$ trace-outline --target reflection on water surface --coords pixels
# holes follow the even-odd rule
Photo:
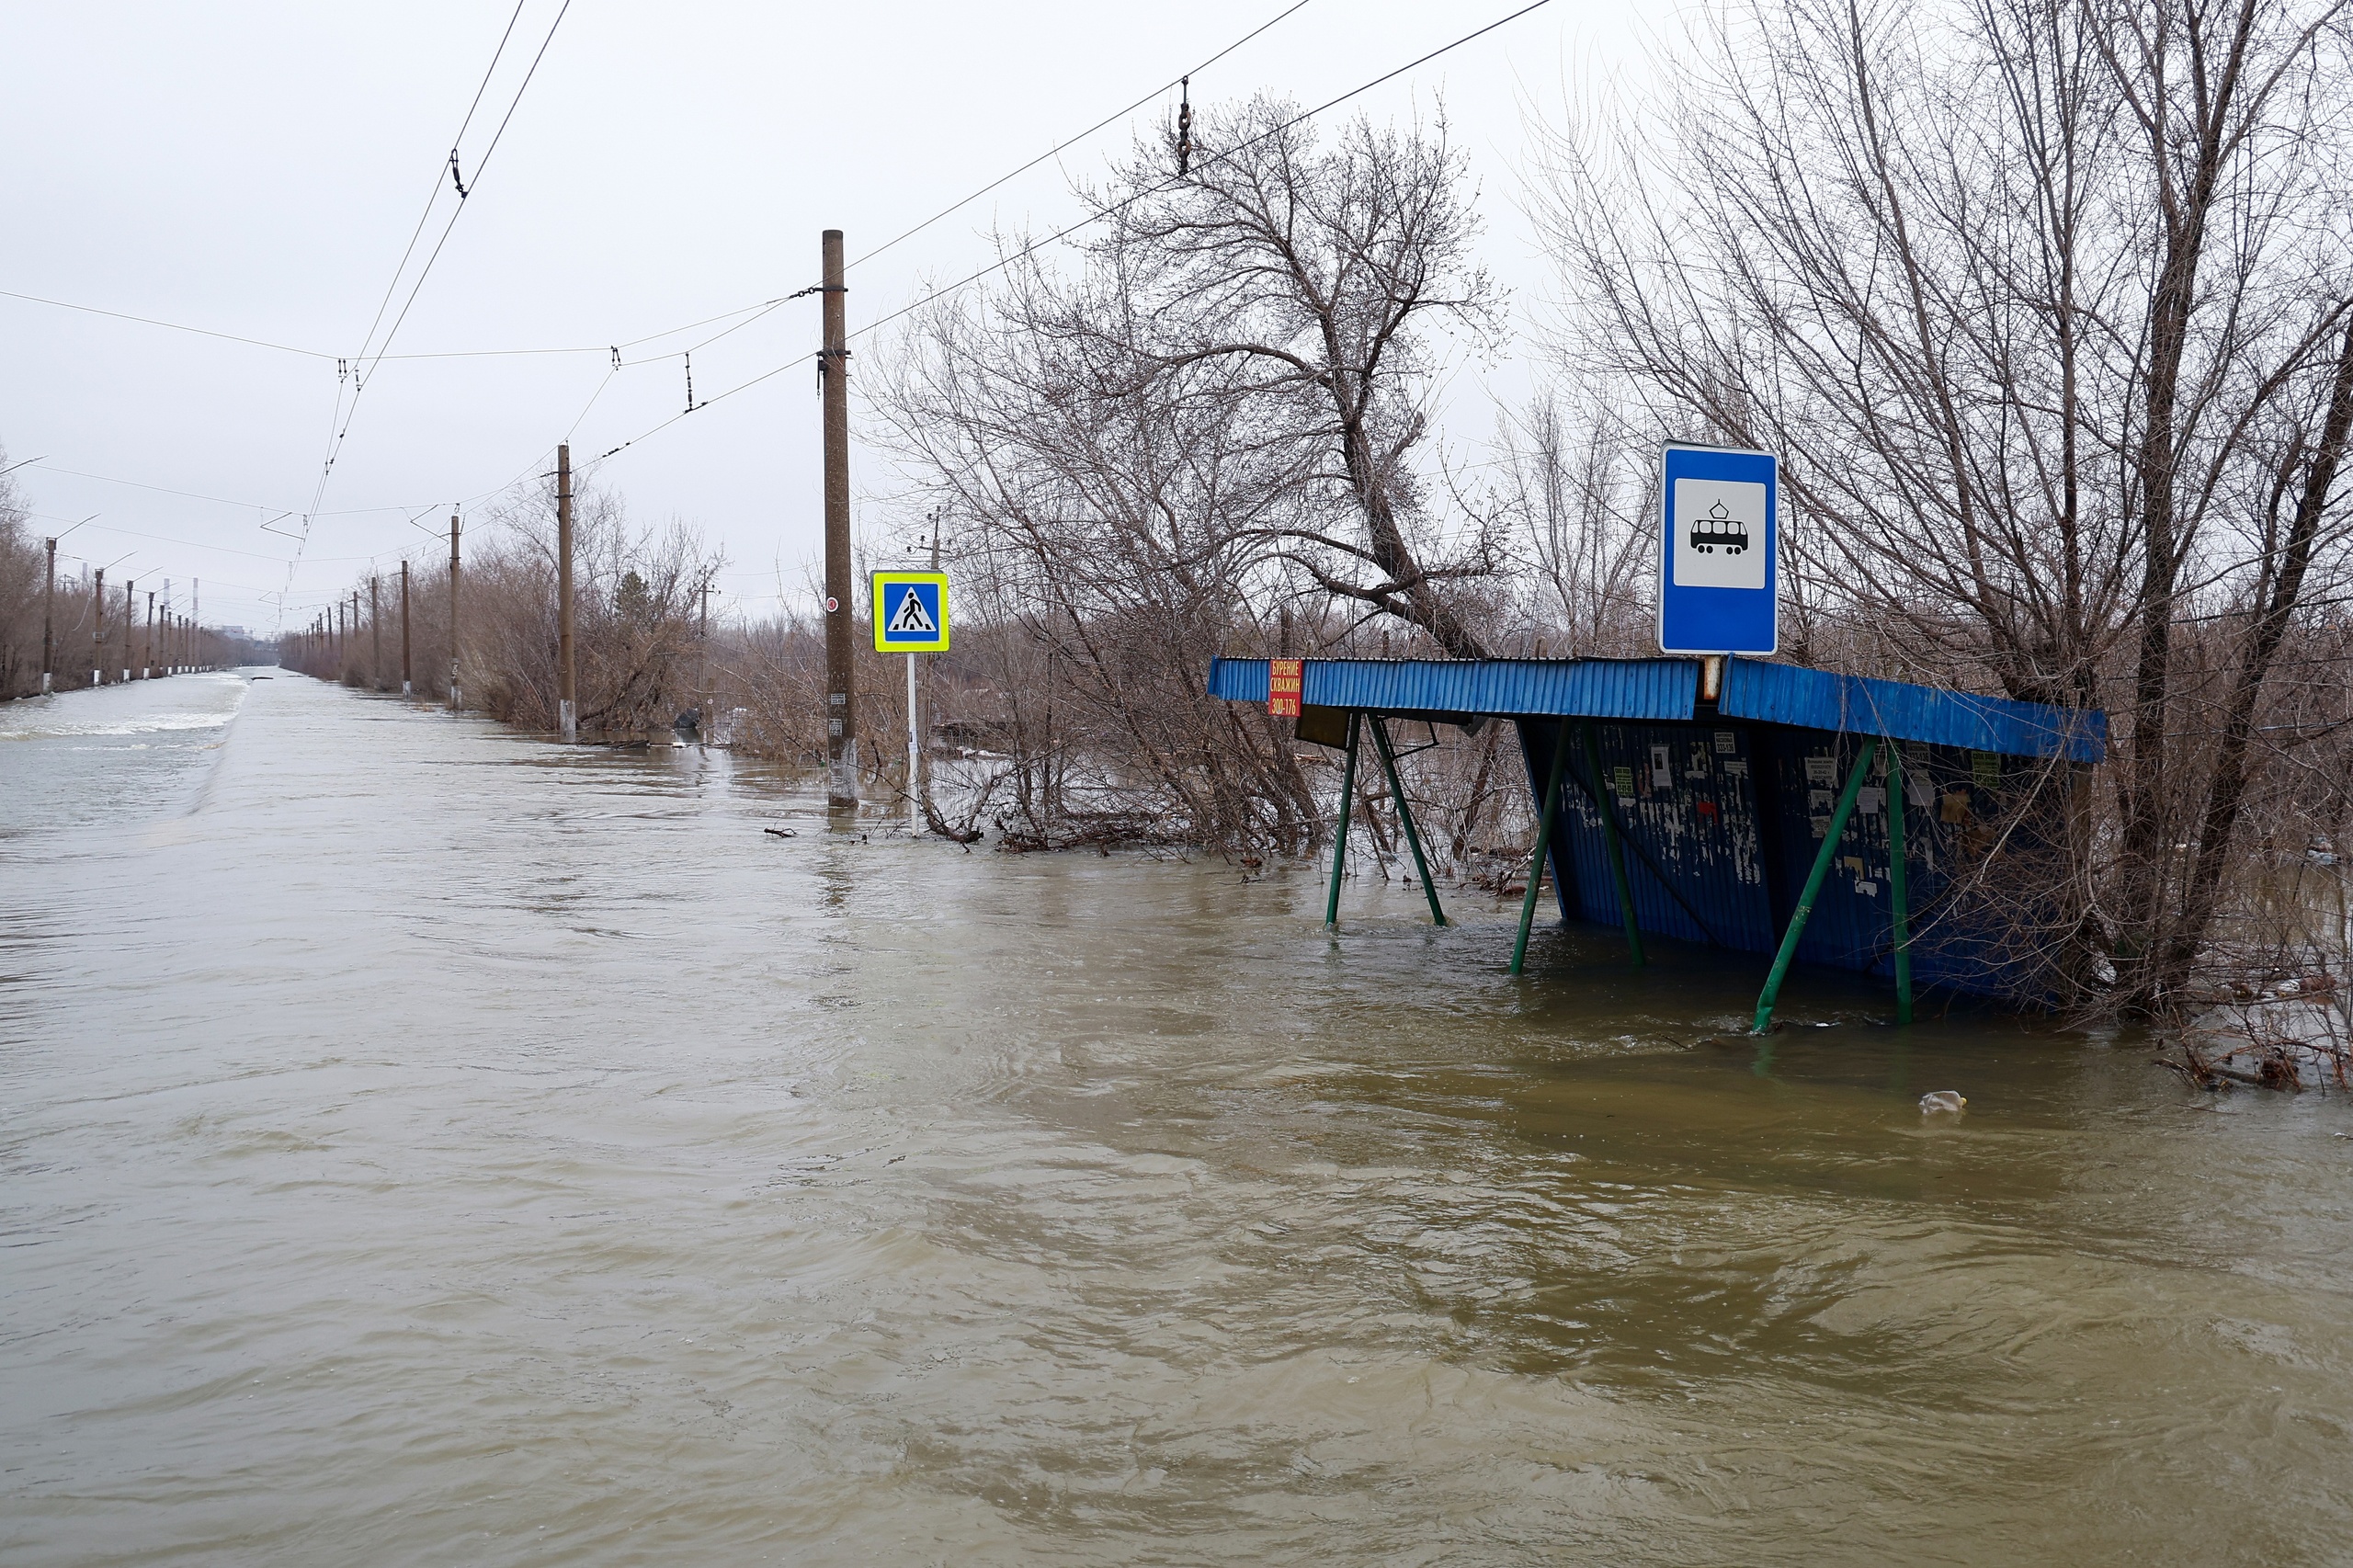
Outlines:
[[[1343,940],[1322,936],[1319,881],[1120,857],[1004,857],[828,824],[790,782],[718,756],[570,751],[311,682],[186,678],[0,710],[0,1557],[12,1563],[1430,1562],[2338,1562],[2353,1529],[2353,1297],[2347,1291],[2353,1119],[2340,1100],[2193,1096],[2145,1065],[2145,1046],[1959,1015],[1896,1032],[1874,989],[1815,974],[1792,984],[1768,1058],[1736,1039],[1758,976],[1688,949],[1631,972],[1608,932],[1540,933],[1525,983],[1505,976],[1512,911],[1454,896],[1461,928],[1431,931],[1412,892],[1353,885]],[[1916,1096],[1950,1086],[1971,1100],[1959,1122],[1924,1122]]]

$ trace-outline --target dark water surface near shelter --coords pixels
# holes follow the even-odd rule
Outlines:
[[[1540,930],[1524,981],[1505,975],[1516,909],[1454,894],[1460,927],[1433,931],[1414,891],[1355,884],[1341,940],[1325,938],[1315,869],[1249,882],[1221,864],[965,852],[871,823],[845,835],[790,779],[716,756],[572,750],[287,676],[188,677],[0,710],[0,1559],[11,1564],[2021,1562],[2346,1562],[2353,1540],[2353,1106],[2334,1097],[2198,1096],[2146,1064],[2149,1046],[1981,1015],[1888,1029],[1883,985],[1813,972],[1791,983],[1768,1059],[1738,1042],[1758,962],[1663,943],[1638,974],[1607,929]],[[1935,1087],[1970,1096],[1959,1124],[1925,1125],[1915,1100]]]

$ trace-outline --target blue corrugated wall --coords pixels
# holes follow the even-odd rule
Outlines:
[[[1655,725],[1592,723],[1603,776],[1594,790],[1575,720],[1568,722],[1568,762],[1551,861],[1563,915],[1615,927],[1620,919],[1597,801],[1616,811],[1638,923],[1645,932],[1760,955],[1772,953],[1791,915],[1864,737],[1743,722]],[[1971,902],[1952,873],[1982,863],[1997,833],[2014,856],[2061,839],[2067,768],[1961,748],[1897,742],[1904,747],[1908,872],[1915,983],[2024,1000],[2043,991],[2033,900],[2006,899],[2011,914],[1994,920]],[[1831,869],[1799,944],[1799,961],[1893,975],[1888,779],[1880,756],[1839,837]],[[1519,722],[1532,790],[1541,792],[1560,721]]]

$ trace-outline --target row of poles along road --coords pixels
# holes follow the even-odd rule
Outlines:
[[[854,694],[854,627],[849,491],[847,319],[843,232],[830,229],[822,234],[823,347],[816,354],[822,387],[829,803],[856,805],[858,776]],[[577,741],[574,604],[572,469],[568,445],[558,445],[556,470],[558,594],[558,713],[563,741]],[[361,625],[361,594],[356,590],[313,620],[305,634],[305,653],[321,656],[334,669]],[[460,524],[454,513],[449,521],[449,582],[450,662],[448,683],[449,710],[461,707],[457,653],[460,578]],[[401,675],[403,695],[413,695],[409,608],[409,566],[403,561],[400,583]],[[376,667],[382,667],[377,582],[372,576],[366,596]],[[316,660],[306,656],[302,667],[316,668]]]
[[[361,625],[360,595],[357,590],[316,617],[301,635],[301,657],[280,662],[315,674],[323,662],[329,670],[336,669]],[[568,447],[559,447],[559,506],[562,565],[560,575],[564,739],[574,740],[575,725],[572,698],[571,524]],[[460,575],[460,523],[455,513],[449,519],[449,600],[451,645],[448,684],[449,710],[455,712],[461,705],[456,647]],[[401,686],[403,696],[413,695],[409,562],[401,562],[399,595]],[[373,642],[372,668],[382,668],[382,634],[380,609],[380,579],[371,575],[367,593],[367,621]]]
[[[159,618],[154,589],[147,592],[143,641],[141,637],[135,578],[123,583],[119,631],[119,664],[110,658],[105,568],[97,569],[93,582],[94,618],[91,650],[91,686],[97,687],[210,668],[192,588],[188,615],[164,609]],[[60,651],[55,630],[56,557],[58,539],[47,539],[47,570],[44,577],[41,695],[53,694]]]

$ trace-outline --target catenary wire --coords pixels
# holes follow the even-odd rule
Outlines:
[[[361,397],[374,367],[364,369],[354,367],[350,409],[345,409],[339,380],[334,429],[314,490],[311,507],[303,516],[302,535],[289,571],[289,584],[301,561],[307,541],[312,517],[317,515]],[[572,0],[564,0],[511,100],[489,145],[476,163],[474,188],[478,189],[489,164],[568,11]],[[378,366],[416,301],[468,202],[461,195],[434,248],[426,260],[391,326],[386,330],[374,364]],[[396,289],[401,271],[396,269],[393,285]],[[506,39],[503,35],[498,52],[503,53]],[[470,125],[473,111],[471,108],[465,122]],[[377,320],[381,321],[383,307],[380,304]],[[517,0],[517,17],[525,0]],[[363,340],[362,353],[365,358],[368,340]],[[438,167],[435,176],[438,188]],[[495,70],[496,55],[491,69]],[[369,339],[374,335],[372,324]],[[508,32],[514,25],[510,18]]]
[[[427,200],[401,258],[359,346],[360,357],[364,357],[411,257],[417,242],[441,197],[442,165],[437,165]],[[460,142],[478,107],[528,0],[518,0],[510,17],[452,145],[454,149]]]

